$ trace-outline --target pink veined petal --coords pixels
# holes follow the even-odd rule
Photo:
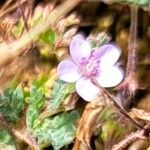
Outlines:
[[[85,78],[84,79],[83,77],[79,79],[76,83],[76,90],[77,92],[80,96],[81,97],[85,100],[88,101],[94,100],[98,94],[99,93],[99,89],[94,85],[92,83],[89,79]]]
[[[122,69],[117,66],[113,65],[115,66],[112,66],[108,68],[107,68],[104,70],[102,70],[98,78],[97,76],[96,78],[99,84],[103,87],[112,87],[117,85],[123,80],[124,74],[122,70]]]
[[[93,53],[93,56],[95,60],[100,60],[100,67],[101,69],[105,68],[104,69],[115,64],[119,57],[121,53],[121,50],[116,46],[112,44],[106,44],[102,46]]]
[[[76,80],[80,78],[80,75],[78,71],[78,67],[70,60],[69,59],[67,60],[68,59],[61,61],[58,66],[57,71],[57,72],[59,79],[63,80],[63,81],[72,83],[78,81]]]
[[[85,40],[84,41],[84,37],[81,35],[75,35],[77,36],[73,37],[72,41],[70,43],[70,53],[73,60],[77,65],[81,65],[79,64],[86,62],[89,58],[91,54],[91,47],[89,43]]]

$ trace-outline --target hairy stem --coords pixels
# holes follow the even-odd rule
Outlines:
[[[137,58],[136,52],[137,48],[137,44],[136,40],[137,34],[137,20],[138,6],[131,6],[131,19],[130,32],[130,36],[128,46],[128,58],[126,72],[126,76],[128,76],[132,74],[134,75],[135,73]]]
[[[127,119],[133,124],[136,128],[143,129],[143,126],[131,118],[127,113],[121,106],[120,108],[120,106],[116,101],[118,100],[115,100],[115,99],[108,91],[101,87],[97,81],[98,80],[92,79],[93,84],[100,89],[101,92],[103,92],[104,96],[108,97],[108,99],[112,101],[117,110]]]

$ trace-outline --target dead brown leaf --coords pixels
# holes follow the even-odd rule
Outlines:
[[[91,149],[90,142],[91,137],[93,133],[95,127],[97,123],[97,121],[99,114],[103,109],[105,105],[104,104],[103,102],[99,100],[98,102],[97,100],[87,104],[80,120],[76,134],[76,140],[74,145],[73,150],[80,150],[81,148],[80,149],[81,144],[87,149]]]
[[[133,118],[138,119],[148,122],[150,122],[150,113],[147,112],[141,109],[137,109],[136,108],[132,109],[132,111],[128,114]]]

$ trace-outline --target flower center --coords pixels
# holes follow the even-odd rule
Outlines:
[[[93,60],[93,58],[90,58],[86,63],[82,63],[80,69],[81,74],[82,72],[82,76],[89,78],[97,76],[97,75],[99,72],[99,65],[100,61],[96,60]]]

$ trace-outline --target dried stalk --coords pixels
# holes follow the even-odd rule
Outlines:
[[[131,19],[130,32],[130,36],[128,46],[128,59],[127,63],[126,76],[128,76],[132,74],[133,74],[134,76],[136,67],[137,59],[137,53],[136,55],[137,48],[137,44],[136,40],[137,34],[137,18],[138,6],[131,6]]]
[[[12,129],[13,134],[17,139],[22,141],[29,145],[31,149],[32,148],[34,150],[40,150],[39,146],[38,145],[35,140],[36,139],[34,139],[31,137],[27,136],[24,134],[20,132],[15,129]]]
[[[9,13],[14,10],[18,7],[18,4],[16,3],[12,6],[7,8],[6,10],[1,12],[0,14],[0,18],[7,14],[8,13]],[[22,0],[21,3],[22,4],[26,2],[26,0]]]
[[[5,4],[1,7],[0,12],[4,11],[13,1],[14,0],[7,0]]]
[[[1,127],[7,130],[10,135],[11,135],[14,140],[15,146],[16,146],[16,150],[19,150],[17,140],[16,142],[15,136],[12,131],[12,125],[6,122],[4,119],[2,114],[0,114],[0,127]]]
[[[111,150],[119,150],[123,148],[132,142],[141,137],[143,137],[145,131],[144,130],[144,129],[140,130],[139,130],[133,133],[132,133],[129,135],[124,139],[117,144],[113,146]]]
[[[29,31],[29,27],[24,13],[22,9],[21,3],[20,0],[17,0],[19,10],[23,20],[26,32],[27,31]]]
[[[130,30],[130,35],[128,45],[128,55],[126,71],[126,75],[124,81],[120,84],[118,88],[122,93],[122,98],[126,99],[126,107],[127,105],[127,100],[128,100],[132,97],[130,96],[134,96],[137,89],[139,88],[138,83],[136,79],[136,75],[135,73],[137,62],[137,44],[136,40],[137,34],[137,18],[138,10],[138,6],[131,6],[131,12],[130,23],[131,21]]]
[[[100,90],[104,95],[105,96],[109,98],[109,100],[111,100],[118,111],[127,119],[133,124],[136,128],[143,129],[143,126],[131,118],[123,108],[119,106],[119,105],[116,101],[118,100],[114,100],[116,99],[106,90],[100,86],[97,80],[93,79],[92,80],[92,81],[96,87],[98,87]]]
[[[37,36],[39,36],[39,34],[43,32],[47,29],[53,24],[59,20],[59,19],[65,15],[81,1],[82,0],[71,0],[73,1],[68,0],[66,1],[51,12],[47,19],[44,23],[40,23],[38,24],[34,27],[30,29],[28,33],[26,33],[19,39],[15,41],[14,41],[8,45],[4,44],[0,44],[0,67],[16,56],[20,54],[26,50],[23,48],[32,42],[36,40]]]

